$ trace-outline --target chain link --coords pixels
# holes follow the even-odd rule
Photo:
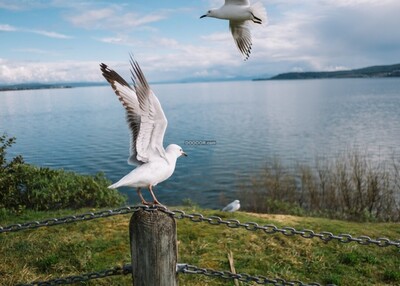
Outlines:
[[[17,284],[17,286],[45,286],[60,285],[64,285],[87,281],[97,279],[113,276],[122,275],[126,275],[132,273],[132,267],[130,264],[126,264],[121,267],[119,266],[109,269],[80,275],[64,277],[65,278],[58,278],[46,281],[40,281],[32,282],[28,284]]]
[[[51,226],[81,221],[85,221],[117,215],[122,215],[136,212],[140,210],[149,211],[161,211],[172,216],[177,220],[187,219],[195,223],[205,222],[215,226],[224,225],[230,228],[242,228],[251,231],[262,231],[267,234],[273,234],[280,233],[286,236],[299,236],[307,239],[318,238],[325,242],[335,240],[342,243],[356,242],[360,245],[375,245],[379,247],[385,247],[392,246],[400,248],[400,240],[391,240],[387,238],[380,238],[374,239],[368,236],[363,235],[358,237],[354,237],[349,234],[342,234],[334,235],[333,233],[324,231],[318,233],[308,229],[298,230],[292,227],[287,227],[279,228],[273,224],[260,225],[254,222],[248,222],[242,223],[234,219],[223,220],[221,217],[215,216],[206,217],[199,213],[187,214],[181,210],[170,210],[166,207],[161,205],[155,205],[151,206],[145,205],[138,205],[134,206],[128,206],[112,210],[108,210],[96,212],[92,212],[73,216],[68,216],[60,218],[54,218],[41,221],[36,221],[10,225],[5,227],[0,227],[0,233],[22,231],[20,230],[34,229],[47,226]]]
[[[225,279],[230,280],[237,280],[243,282],[254,282],[258,284],[280,286],[320,286],[320,283],[311,283],[307,284],[297,280],[295,281],[287,281],[281,278],[271,279],[261,275],[253,276],[245,273],[235,274],[228,271],[220,271],[212,269],[204,268],[186,264],[177,264],[177,273],[190,274],[196,274]],[[97,279],[120,275],[132,274],[132,264],[126,264],[121,267],[119,266],[109,269],[80,275],[64,277],[65,278],[57,278],[46,281],[38,281],[25,284],[17,284],[17,286],[42,286],[65,285],[77,283]],[[334,286],[332,283],[326,286]]]
[[[176,210],[170,211],[165,208],[159,207],[160,211],[166,212],[172,215],[177,219],[187,219],[195,223],[202,222],[206,222],[212,225],[224,225],[230,228],[243,228],[249,231],[262,231],[267,234],[271,234],[280,233],[286,236],[299,236],[307,239],[318,238],[325,242],[335,240],[342,243],[346,243],[355,242],[361,245],[375,245],[381,247],[385,247],[392,246],[400,248],[400,240],[391,240],[387,238],[380,238],[374,239],[368,236],[363,235],[358,237],[354,237],[349,234],[342,234],[334,235],[333,233],[324,231],[318,233],[308,229],[298,230],[292,227],[287,227],[279,228],[276,226],[271,224],[263,225],[253,222],[240,223],[238,220],[229,219],[225,220],[217,216],[204,217],[203,215],[198,213],[188,214],[181,210]]]
[[[34,229],[42,227],[51,226],[76,222],[83,221],[94,220],[92,219],[103,218],[118,215],[133,213],[141,209],[150,210],[157,210],[151,207],[142,205],[137,206],[128,206],[112,210],[105,210],[103,211],[86,213],[78,215],[47,219],[42,221],[35,221],[18,224],[15,224],[4,227],[0,227],[0,233],[22,231],[20,230]]]
[[[210,277],[216,277],[231,280],[237,280],[243,282],[254,282],[258,284],[266,285],[283,286],[321,286],[317,283],[313,283],[307,284],[300,281],[287,281],[281,278],[271,279],[264,276],[252,276],[248,274],[244,273],[237,274],[227,271],[219,271],[211,269],[204,268],[200,268],[196,266],[185,264],[180,264],[178,268],[179,268],[179,272],[186,274],[199,274],[204,275]]]

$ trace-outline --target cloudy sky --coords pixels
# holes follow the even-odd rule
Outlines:
[[[128,74],[128,55],[131,51],[141,65],[150,81],[177,81],[185,79],[222,79],[268,76],[288,71],[329,70],[355,68],[373,65],[400,63],[400,0],[262,0],[268,12],[269,24],[263,28],[254,26],[252,55],[248,61],[244,61],[235,46],[226,21],[209,18],[199,19],[208,9],[222,6],[224,0],[138,0],[134,1],[70,0],[0,0],[0,83],[102,81],[98,66],[99,62],[105,62],[125,75]]]

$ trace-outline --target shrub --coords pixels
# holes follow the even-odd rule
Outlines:
[[[72,172],[41,167],[26,164],[21,156],[17,156],[8,163],[6,159],[6,149],[15,142],[15,138],[7,138],[5,134],[0,137],[0,209],[3,208],[15,211],[20,211],[24,209],[43,210],[52,210],[68,208],[96,207],[115,206],[120,205],[126,200],[118,191],[107,189],[107,187],[110,183],[101,172],[94,176],[82,175]]]
[[[252,178],[251,185],[241,190],[239,195],[242,203],[242,209],[250,211],[275,213],[316,215],[325,217],[363,221],[400,221],[400,188],[399,163],[394,159],[392,165],[381,162],[373,162],[364,155],[356,151],[352,151],[341,155],[332,160],[316,160],[316,165],[312,167],[307,165],[300,165],[290,168],[282,165],[276,158],[262,170],[258,176]]]

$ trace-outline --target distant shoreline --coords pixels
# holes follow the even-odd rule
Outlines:
[[[106,85],[106,83],[99,83],[95,82],[93,83],[84,82],[80,83],[62,83],[50,84],[34,83],[20,84],[10,85],[6,85],[0,86],[0,92],[3,91],[12,91],[31,90],[52,89],[66,89],[79,87],[83,87],[100,86]]]
[[[282,73],[272,77],[248,78],[238,78],[233,81],[250,80],[254,81],[275,80],[293,80],[316,79],[330,79],[363,78],[396,78],[400,77],[400,64],[390,65],[372,66],[359,69],[332,71],[320,71],[296,72]],[[109,85],[105,82],[77,82],[71,83],[68,82],[64,83],[55,83],[51,84],[39,83],[25,83],[9,85],[0,85],[0,91],[13,91],[28,90],[51,89],[60,89],[81,87],[102,86]],[[153,84],[185,83],[212,82],[227,81],[222,79],[216,79],[212,80],[208,79],[200,80],[196,80],[161,82],[154,82]]]
[[[0,87],[0,91],[13,91],[30,90],[49,89],[59,89],[74,88],[71,86],[41,86],[39,87]]]
[[[296,72],[282,73],[272,77],[268,78],[259,78],[253,79],[254,81],[269,80],[285,80],[308,79],[316,79],[345,78],[387,78],[400,77],[400,64],[395,64],[393,65],[372,66],[359,69],[322,72],[323,71],[308,72]]]

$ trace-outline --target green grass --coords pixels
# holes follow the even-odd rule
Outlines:
[[[186,220],[178,220],[178,234],[179,262],[219,270],[229,270],[228,252],[233,252],[236,271],[256,275],[263,275],[270,278],[280,277],[286,280],[299,280],[303,282],[334,283],[340,285],[400,285],[400,251],[394,247],[381,248],[376,246],[364,246],[353,243],[345,244],[334,241],[326,243],[318,239],[305,239],[297,236],[287,237],[281,234],[268,235],[260,231],[253,232],[242,229],[231,229],[224,226],[213,226],[206,223],[194,223]],[[113,217],[18,232],[0,234],[0,285],[13,285],[17,283],[51,279],[106,269],[126,263],[130,263],[130,257],[128,227],[130,215],[121,215]],[[217,215],[225,219],[232,218],[244,222],[252,221],[261,224],[273,224],[279,227],[290,226],[299,229],[311,229],[315,231],[329,231],[335,234],[348,233],[354,236],[367,235],[373,238],[387,237],[393,240],[400,238],[400,226],[395,223],[359,223],[317,218],[276,215],[263,215],[240,212],[230,214],[209,210],[196,209],[184,207],[185,212],[200,212],[206,216]],[[4,226],[12,223],[43,219],[87,212],[88,208],[83,210],[43,212],[28,211],[19,216],[0,211],[0,225]],[[179,275],[180,285],[198,286],[203,285],[234,285],[233,281],[229,281],[198,275]],[[80,285],[131,285],[131,276],[127,275],[94,280]]]

